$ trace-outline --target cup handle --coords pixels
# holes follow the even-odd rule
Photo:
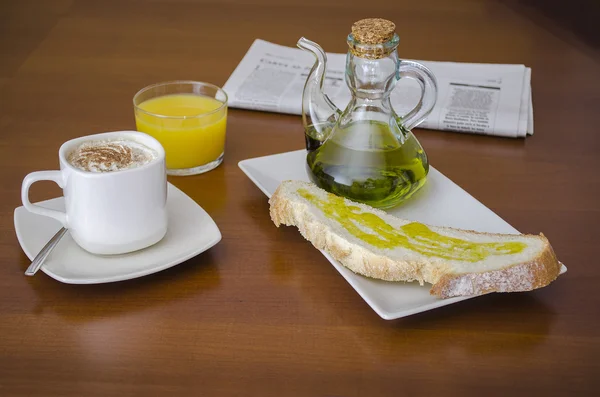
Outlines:
[[[409,130],[417,126],[426,119],[433,109],[437,100],[437,83],[434,75],[427,67],[417,62],[403,60],[398,63],[397,76],[397,82],[402,78],[409,78],[418,82],[421,88],[421,97],[415,108],[405,115],[400,117],[400,121],[403,127]]]
[[[31,185],[36,182],[45,180],[54,181],[59,187],[63,188],[63,180],[61,171],[39,171],[37,172],[32,172],[25,177],[22,184],[21,195],[22,203],[27,210],[33,213],[54,218],[61,222],[64,227],[67,227],[66,222],[66,212],[46,208],[31,203],[29,199],[29,190]]]

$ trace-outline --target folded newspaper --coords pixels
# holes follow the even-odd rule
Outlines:
[[[419,127],[442,130],[510,137],[525,137],[533,134],[533,116],[531,92],[531,69],[521,65],[460,63],[448,62],[418,61],[427,66],[436,76],[438,84],[438,100],[432,112]],[[228,95],[230,107],[301,115],[301,102],[303,87],[309,72],[315,61],[313,55],[298,49],[279,45],[256,39],[223,88]],[[345,71],[345,54],[328,53],[325,92],[340,109],[344,109],[351,95],[344,79]],[[408,113],[418,102],[420,94],[419,84],[408,79],[401,79],[391,95],[392,104],[399,116]]]

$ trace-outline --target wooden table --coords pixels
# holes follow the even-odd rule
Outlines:
[[[575,7],[556,15],[538,7],[542,2],[445,0],[349,2],[336,0],[306,0],[294,3],[271,0],[207,2],[191,1],[75,0],[9,1],[0,4],[1,237],[0,256],[0,396],[215,395],[373,396],[418,394],[429,395],[590,395],[600,387],[599,283],[598,242],[600,226],[600,54],[595,40],[575,25],[561,24],[586,14],[585,8]],[[226,159],[221,167],[204,175],[168,179],[199,203],[217,221],[224,239],[211,250],[172,269],[133,281],[85,286],[62,284],[41,273],[32,279],[22,275],[29,262],[15,238],[12,215],[18,205],[21,180],[28,171],[57,168],[57,149],[64,140],[91,133],[134,128],[131,99],[137,90],[153,82],[176,79],[196,79],[223,85],[255,37],[291,46],[302,34],[322,44],[327,51],[346,52],[345,38],[354,20],[376,14],[397,21],[401,56],[418,59],[527,64],[532,68],[536,135],[520,140],[421,130],[416,132],[433,165],[523,232],[544,232],[570,271],[549,287],[529,293],[489,295],[396,321],[385,321],[378,317],[317,250],[301,238],[293,228],[276,229],[269,219],[267,199],[236,166],[243,159],[303,148],[303,132],[299,117],[238,110],[230,110]],[[57,187],[49,183],[36,185],[31,196],[34,201],[61,195]]]

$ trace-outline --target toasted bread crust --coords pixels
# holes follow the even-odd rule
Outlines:
[[[317,248],[325,251],[342,264],[354,272],[365,276],[388,281],[417,281],[422,285],[426,282],[433,284],[430,293],[441,298],[478,295],[494,292],[508,292],[527,291],[545,286],[557,278],[560,271],[560,265],[550,245],[543,235],[538,236],[546,242],[539,256],[528,262],[515,264],[504,269],[474,273],[453,273],[448,265],[438,263],[434,264],[427,260],[411,261],[396,260],[377,253],[362,245],[352,243],[332,232],[330,228],[314,217],[308,209],[306,203],[301,203],[289,198],[280,185],[269,201],[271,218],[277,227],[282,224],[297,227],[304,238],[308,240]],[[478,233],[488,235],[495,235],[488,233]]]
[[[430,289],[431,294],[444,298],[459,296],[481,295],[493,292],[511,292],[528,291],[546,286],[556,279],[560,272],[560,265],[549,243],[548,243],[538,257],[531,261],[513,265],[507,268],[488,272],[454,275],[446,274]]]

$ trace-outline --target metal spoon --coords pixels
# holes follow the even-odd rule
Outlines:
[[[63,226],[49,241],[36,256],[30,265],[25,271],[25,275],[29,276],[33,276],[41,267],[50,253],[51,253],[61,239],[67,231]]]

